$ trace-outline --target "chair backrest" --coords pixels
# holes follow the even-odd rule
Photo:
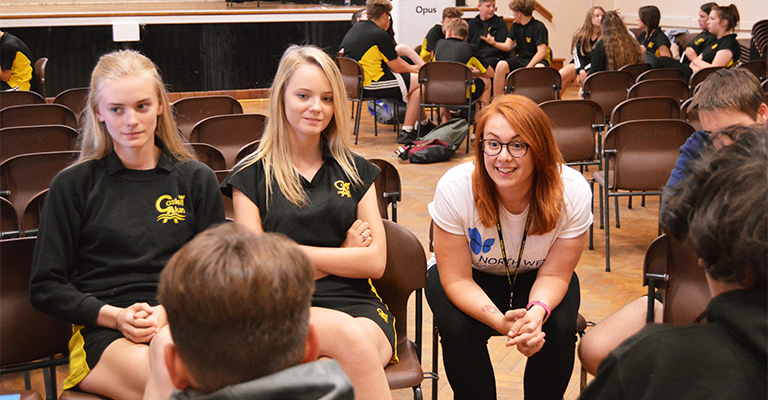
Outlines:
[[[80,88],[73,88],[60,92],[54,99],[54,103],[63,105],[69,108],[75,115],[79,122],[82,113],[86,106],[89,89],[88,87],[82,87]]]
[[[768,79],[767,79],[761,83],[762,87],[765,93],[768,94]]]
[[[23,237],[32,236],[36,236],[38,229],[43,206],[49,189],[45,189],[37,194],[31,199],[22,213],[20,229]]]
[[[692,94],[694,89],[710,75],[720,69],[724,68],[726,67],[707,67],[700,70],[694,73],[690,78],[689,83],[689,87]]]
[[[562,81],[560,73],[555,69],[551,67],[540,68],[532,67],[530,68],[519,68],[511,72],[507,75],[505,87],[505,93],[526,96],[538,104],[547,101],[560,99],[560,92],[562,85]]]
[[[231,169],[234,165],[239,150],[245,145],[261,139],[268,118],[261,114],[235,114],[211,116],[198,122],[193,129],[190,135],[190,141],[195,142],[211,144],[221,151],[225,158],[227,165],[225,169]]]
[[[48,58],[42,57],[35,62],[34,67],[34,73],[37,86],[37,91],[44,99],[46,96],[46,70]]]
[[[417,386],[423,379],[423,371],[418,361],[421,357],[412,357],[417,350],[408,338],[408,317],[407,306],[410,295],[415,291],[426,287],[427,273],[426,259],[424,249],[417,237],[403,226],[388,220],[383,220],[387,242],[387,258],[386,269],[383,276],[379,279],[373,280],[373,284],[381,298],[395,318],[395,327],[397,335],[397,352],[401,359],[410,358],[412,362],[408,371],[401,371],[405,376],[391,377],[388,370],[387,375],[391,387],[410,387]],[[406,367],[396,364],[391,367]]]
[[[630,72],[635,80],[636,81],[641,74],[651,69],[651,64],[647,63],[633,63],[635,64],[630,64],[620,67],[618,71],[623,71]]]
[[[660,68],[658,69],[652,69],[644,72],[637,77],[636,82],[651,79],[678,79],[685,82],[685,76],[682,70],[674,68]]]
[[[175,114],[178,127],[184,137],[189,141],[191,132],[196,123],[208,117],[216,115],[235,114],[243,114],[242,105],[235,98],[225,95],[211,95],[209,96],[204,96],[183,98],[175,101],[172,105]]]
[[[738,68],[740,68],[748,70],[760,80],[766,79],[768,77],[766,69],[766,65],[764,60],[753,60],[740,64]]]
[[[195,153],[198,157],[199,161],[205,164],[213,170],[223,170],[227,169],[226,161],[224,156],[218,148],[206,143],[190,143],[191,147],[194,149]]]
[[[686,240],[681,242],[667,235],[661,235],[651,245],[646,253],[644,261],[644,275],[650,273],[666,276],[666,280],[659,286],[664,304],[663,322],[675,325],[689,324],[695,321],[705,309],[712,296],[706,281],[705,273],[698,265],[698,257],[691,243]]]
[[[0,197],[0,239],[3,239],[19,237],[21,231],[19,225],[19,220],[17,216],[15,208],[11,202],[3,197]]]
[[[690,89],[685,81],[677,79],[646,79],[638,82],[631,87],[627,95],[628,99],[632,98],[647,97],[665,96],[673,98],[678,101],[678,105],[690,97]]]
[[[29,301],[29,290],[30,274],[36,238],[19,238],[15,239],[0,240],[0,300],[3,304],[0,308],[0,366],[6,367],[11,365],[30,362],[61,353],[67,353],[69,340],[72,333],[71,324],[49,316],[33,308]]]
[[[603,148],[607,157],[611,152],[613,179],[612,188],[622,190],[654,191],[661,190],[666,183],[678,157],[680,148],[694,131],[690,125],[681,120],[660,120],[651,120],[629,121],[613,126],[606,135]]]
[[[41,126],[10,127],[0,129],[0,163],[12,157],[23,154],[43,152],[75,150],[77,140],[78,132],[74,129],[68,126],[60,125],[45,125]]]
[[[0,110],[1,110],[7,107],[19,105],[40,104],[45,104],[45,99],[37,93],[30,91],[0,91]]]
[[[17,217],[21,218],[30,201],[42,191],[48,188],[56,174],[71,164],[77,158],[79,151],[62,151],[60,152],[50,152],[19,155],[11,158],[0,164],[0,191],[8,191],[7,199],[13,204],[16,211]],[[20,220],[19,226],[23,225]]]
[[[589,100],[560,100],[544,102],[540,106],[550,120],[553,135],[566,163],[597,160],[595,133],[596,126],[604,123],[605,119],[602,108],[596,102]]]
[[[359,62],[353,59],[344,57],[337,57],[336,62],[340,70],[342,78],[347,94],[348,99],[354,99],[359,100],[362,98],[363,70]]]
[[[692,98],[682,103],[680,107],[681,111],[680,116],[681,114],[681,119],[687,122],[697,131],[703,130],[699,117],[698,112],[689,113],[688,108],[692,100]]]
[[[235,161],[235,165],[252,153],[257,150],[257,149],[260,144],[260,140],[256,140],[243,146],[238,152]]]
[[[381,217],[387,219],[397,222],[396,211],[396,203],[401,200],[401,181],[399,173],[395,166],[383,159],[369,159],[369,161],[379,167],[381,171],[374,183],[377,195],[377,200]],[[389,217],[388,206],[392,203],[392,218]]]
[[[606,117],[609,117],[614,107],[627,98],[627,93],[630,87],[634,84],[635,80],[632,74],[626,71],[601,71],[588,76],[583,83],[582,90],[584,99],[592,100],[600,104]]]
[[[659,119],[680,119],[680,105],[677,100],[666,96],[659,96],[657,97],[644,97],[632,98],[624,101],[615,107],[611,116],[611,124],[614,125],[624,122],[634,120]]]
[[[6,107],[0,111],[0,128],[25,126],[48,125],[65,125],[77,130],[77,120],[73,112],[65,106],[58,104],[33,104],[31,105],[22,105]]]
[[[437,61],[433,61],[422,66],[419,71],[419,81],[422,89],[421,94],[421,103],[426,104],[431,104],[448,106],[453,105],[460,106],[469,104],[468,92],[474,80],[471,71],[466,65],[457,62]]]

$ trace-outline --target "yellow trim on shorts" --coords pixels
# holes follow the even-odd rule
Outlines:
[[[63,390],[71,389],[80,383],[90,371],[86,359],[86,355],[84,347],[84,339],[80,331],[85,326],[79,325],[75,325],[74,333],[69,342],[69,352],[70,350],[69,363],[70,375],[63,381]]]
[[[394,364],[399,362],[399,359],[397,355],[397,348],[398,340],[395,321],[396,322],[394,314],[392,316],[393,320],[392,323],[393,329],[395,333],[395,343],[392,356],[389,363]],[[385,302],[381,298],[377,292],[376,288],[375,288],[371,279],[369,277],[368,282],[374,295],[376,296],[387,309],[388,312],[389,309]]]

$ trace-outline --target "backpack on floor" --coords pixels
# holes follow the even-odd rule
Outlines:
[[[440,125],[422,138],[423,142],[434,139],[439,139],[455,146],[460,146],[469,133],[469,125],[466,119],[458,118],[454,118]]]
[[[413,163],[425,164],[449,160],[454,155],[457,148],[456,146],[439,139],[432,140],[412,141],[400,147],[397,152],[399,157],[404,160],[409,160]]]
[[[394,117],[395,105],[394,100],[388,99],[382,99],[380,100],[369,100],[367,103],[369,112],[374,116],[379,124],[386,124],[393,125],[395,121]],[[398,110],[398,117],[399,123],[403,123],[407,106],[405,102],[400,102]],[[373,111],[375,106],[375,112]]]

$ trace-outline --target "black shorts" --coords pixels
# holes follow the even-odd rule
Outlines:
[[[372,320],[380,327],[387,337],[393,350],[392,362],[397,362],[396,345],[395,318],[380,298],[370,279],[358,279],[344,278],[331,275],[316,281],[316,289],[312,299],[312,306],[331,309],[343,312],[353,317],[364,317]]]
[[[481,97],[485,89],[485,82],[480,78],[475,78],[474,81],[472,90],[471,95],[471,100],[473,101]]]
[[[515,57],[504,60],[508,63],[510,72],[520,68],[526,67],[531,60],[530,58]],[[545,59],[540,61],[535,65],[542,65],[546,67],[550,66],[549,62]]]
[[[407,103],[410,86],[410,73],[404,73],[400,74],[389,71],[385,71],[384,75],[378,81],[372,82],[363,88],[363,96],[366,97],[386,98],[395,99],[401,99]]]
[[[70,374],[65,380],[63,384],[64,390],[77,386],[96,365],[106,348],[115,341],[125,337],[122,333],[116,330],[102,327],[87,327],[76,325],[74,333],[70,340],[69,345],[70,354],[69,361]]]

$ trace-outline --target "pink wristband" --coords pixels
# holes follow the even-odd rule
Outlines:
[[[538,300],[536,300],[528,303],[527,307],[526,305],[526,310],[530,310],[532,307],[537,305],[542,307],[545,310],[546,314],[542,322],[543,324],[548,319],[551,313],[551,309],[545,303]]]

